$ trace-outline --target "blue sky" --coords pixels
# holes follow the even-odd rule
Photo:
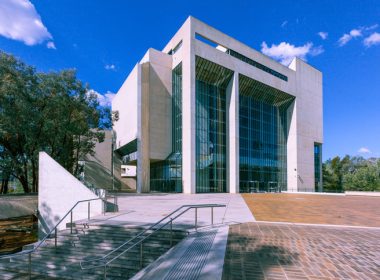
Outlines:
[[[73,0],[0,0],[0,49],[13,54],[42,71],[76,68],[80,79],[89,83],[90,88],[102,95],[102,102],[107,103],[117,91],[134,65],[140,60],[148,48],[152,47],[161,50],[188,16],[192,15],[229,35],[285,64],[295,55],[307,60],[312,65],[322,71],[324,76],[324,142],[323,151],[324,159],[344,154],[380,157],[380,1],[245,1],[187,1],[183,1]]]

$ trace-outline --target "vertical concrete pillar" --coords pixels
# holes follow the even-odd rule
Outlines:
[[[150,158],[149,127],[149,63],[138,64],[138,131],[137,142],[138,140],[137,149],[137,184],[136,189],[138,193],[146,192],[150,192]]]
[[[227,120],[227,185],[227,191],[231,193],[239,193],[239,74],[235,71],[233,76],[227,88],[227,100],[226,104]]]
[[[196,104],[195,97],[195,58],[192,41],[194,36],[191,25],[191,18],[189,18],[187,24],[184,25],[184,34],[182,46],[183,59],[182,62],[182,134],[182,154],[183,158],[182,163],[182,171],[183,193],[196,193],[195,183],[196,177],[196,162],[195,158],[196,146],[195,136],[196,130],[195,108]]]

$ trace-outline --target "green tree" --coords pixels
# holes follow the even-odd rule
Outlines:
[[[88,87],[76,78],[75,70],[66,70],[56,73],[38,73],[34,68],[27,65],[14,57],[0,51],[0,167],[4,170],[11,170],[12,175],[16,177],[23,186],[24,192],[37,191],[38,181],[38,153],[42,150],[47,152],[75,176],[78,172],[78,161],[85,154],[92,154],[96,142],[101,142],[104,138],[103,129],[111,128],[110,114],[109,109],[100,107],[96,95],[88,93]]]

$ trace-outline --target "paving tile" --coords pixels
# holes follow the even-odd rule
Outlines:
[[[380,228],[354,228],[288,224],[280,224],[255,222],[230,226],[228,241],[223,274],[223,279],[264,279],[268,280],[283,279],[307,279],[312,280],[343,279],[371,279],[380,280],[379,268],[380,250]],[[251,227],[257,230],[245,230]]]
[[[267,194],[241,194],[257,221],[291,222],[296,223],[328,224],[359,226],[380,227],[380,197],[358,196],[343,196],[329,195],[307,194],[265,193]]]

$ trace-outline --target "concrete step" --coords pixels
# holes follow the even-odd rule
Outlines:
[[[57,233],[57,248],[54,247],[55,242],[54,238],[47,239],[45,244],[32,254],[32,269],[33,277],[41,277],[36,279],[45,279],[42,277],[65,279],[103,279],[104,271],[103,267],[87,270],[81,270],[80,265],[81,261],[103,256],[133,237],[140,233],[143,228],[132,228],[98,225],[87,228],[82,228],[76,224],[76,228],[73,228],[73,234],[70,234],[70,229],[66,229]],[[107,279],[127,279],[131,277],[139,271],[141,267],[140,252],[140,246],[138,245],[107,266]],[[148,265],[163,254],[170,249],[170,232],[163,230],[155,233],[147,240],[143,244],[143,267]],[[13,274],[18,273],[19,277],[23,277],[28,273],[29,267],[29,260],[27,255],[15,257],[7,260],[0,260],[0,276],[3,273]],[[182,240],[188,233],[173,229],[172,236],[172,242],[173,246]],[[117,252],[119,253],[129,247],[127,245]],[[134,241],[141,240],[140,237]]]

